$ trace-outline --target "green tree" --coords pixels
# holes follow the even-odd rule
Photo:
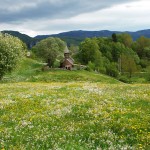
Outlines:
[[[138,39],[137,40],[137,44],[136,51],[140,58],[144,58],[145,56],[146,55],[147,55],[147,51],[149,53],[150,44],[150,39],[143,36],[142,36]],[[148,53],[148,57],[149,55]]]
[[[118,38],[118,42],[121,42],[122,43],[127,47],[131,48],[133,41],[133,40],[130,34],[124,33],[122,34],[120,34],[116,37]]]
[[[83,64],[88,64],[89,60],[90,61],[96,65],[96,66],[100,66],[102,65],[101,52],[99,51],[99,47],[95,38],[91,39],[87,38],[87,39],[84,40],[86,41],[81,42],[79,49],[79,53],[78,56],[80,60]]]
[[[117,42],[117,37],[116,33],[113,33],[112,36],[112,40],[113,42]]]
[[[7,72],[11,72],[17,65],[19,61],[23,56],[24,52],[24,46],[22,41],[17,38],[12,36],[8,34],[1,34],[0,32],[0,79],[2,79],[2,78]]]
[[[62,39],[56,38],[51,37],[46,39],[45,39],[36,44],[32,49],[32,50],[35,54],[36,56],[40,58],[45,62],[46,62],[49,67],[53,66],[56,59],[57,58],[59,57],[60,59],[60,55],[63,55],[63,52],[66,44],[61,40]]]
[[[119,58],[120,60],[120,55],[126,51],[126,49],[124,45],[125,44],[123,44],[119,42],[115,43],[113,43],[111,44],[112,50],[112,57],[114,62],[118,62]]]
[[[78,59],[77,55],[79,51],[79,46],[77,46],[73,44],[71,44],[69,48],[71,56],[75,61],[78,61]]]
[[[95,64],[90,61],[89,61],[87,65],[87,70],[90,71],[94,71],[95,68]]]
[[[122,71],[127,72],[129,73],[129,77],[131,78],[133,73],[137,71],[137,68],[136,63],[134,59],[131,55],[127,55],[123,54],[121,56],[121,63]]]
[[[140,64],[142,68],[145,68],[149,66],[150,65],[150,61],[149,61],[146,59],[140,59]]]
[[[99,46],[99,49],[103,56],[106,57],[111,61],[112,61],[112,43],[111,45],[112,41],[107,38],[97,38],[97,42]]]
[[[108,64],[107,64],[106,68],[106,72],[109,76],[116,77],[118,76],[119,72],[117,68],[117,63],[113,62]]]
[[[143,51],[143,57],[148,59],[150,62],[150,45],[149,47],[145,47]]]
[[[148,82],[149,81],[150,83],[150,66],[148,66],[146,70],[147,74],[146,78]]]

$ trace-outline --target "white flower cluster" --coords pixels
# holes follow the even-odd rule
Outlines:
[[[24,50],[22,41],[19,40],[19,39],[8,34],[4,34],[0,33],[0,78],[2,78],[5,73],[9,71],[10,71],[15,68],[20,59],[23,57],[24,53],[23,48]]]

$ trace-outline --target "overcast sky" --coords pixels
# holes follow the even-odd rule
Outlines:
[[[15,30],[27,34],[31,36],[35,36],[41,34],[50,34],[74,30],[89,30],[91,31],[96,30],[131,31],[135,31],[145,29],[150,29],[150,0],[0,0],[0,31],[5,30]]]

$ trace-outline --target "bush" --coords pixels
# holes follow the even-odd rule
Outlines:
[[[99,73],[106,74],[106,68],[104,67],[97,67],[96,69]]]
[[[141,67],[144,68],[145,68],[149,65],[149,61],[146,59],[141,59],[140,62]]]
[[[149,81],[150,81],[150,66],[146,68],[147,73],[146,80]]]
[[[115,63],[112,63],[108,65],[106,69],[106,74],[113,77],[117,77],[119,74],[119,70],[118,72],[117,67]]]
[[[59,60],[55,60],[54,64],[53,65],[54,68],[60,68],[60,61]]]
[[[90,61],[88,63],[87,70],[90,71],[94,71],[95,67],[95,64]]]
[[[120,76],[119,75],[118,80],[125,83],[131,83],[130,77],[129,79],[127,76]]]
[[[17,65],[19,61],[23,57],[24,51],[23,51],[24,49],[23,42],[17,38],[12,36],[8,34],[4,34],[0,33],[0,79],[2,79],[2,78],[7,72],[11,72]]]

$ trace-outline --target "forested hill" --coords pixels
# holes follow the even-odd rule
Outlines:
[[[27,47],[30,48],[34,45],[35,45],[38,40],[39,39],[33,38],[25,34],[23,34],[17,31],[11,31],[5,30],[0,32],[5,33],[7,33],[13,36],[17,37],[25,43],[26,43]]]
[[[42,39],[46,38],[50,36],[64,38],[76,38],[76,39],[78,38],[83,39],[87,37],[91,38],[94,37],[109,37],[114,33],[118,34],[121,33],[127,33],[131,35],[133,39],[134,40],[135,40],[140,37],[143,36],[148,37],[146,38],[150,38],[150,29],[146,29],[148,30],[142,30],[134,32],[126,31],[127,32],[115,31],[104,30],[98,31],[85,31],[81,30],[75,31],[63,32],[58,34],[46,35],[39,35],[35,37],[41,39]]]
[[[58,37],[65,41],[68,45],[72,44],[77,45],[81,42],[86,38],[89,37],[89,38],[96,37],[112,37],[110,36],[114,33],[118,34],[121,33],[127,33],[131,35],[134,41],[135,40],[142,36],[144,36],[148,38],[150,38],[150,29],[146,29],[148,30],[142,30],[134,32],[126,31],[127,32],[115,31],[104,30],[98,31],[85,31],[81,30],[75,31],[63,32],[58,34],[44,35],[37,35],[37,36],[33,38],[25,34],[23,34],[17,31],[1,31],[1,32],[10,34],[21,39],[23,42],[27,44],[28,48],[30,48],[34,45],[39,41],[48,37]]]

